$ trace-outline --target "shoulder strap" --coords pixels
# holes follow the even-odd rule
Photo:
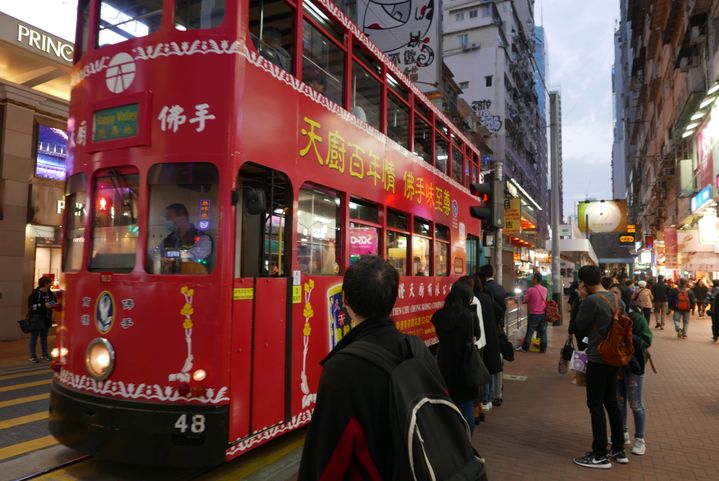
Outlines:
[[[350,355],[367,361],[377,366],[390,374],[401,361],[396,356],[386,349],[376,344],[365,341],[359,340],[351,343],[336,354]]]

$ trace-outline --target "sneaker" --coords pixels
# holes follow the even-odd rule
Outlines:
[[[629,460],[626,455],[626,453],[624,449],[612,449],[609,454],[608,458],[613,458],[617,463],[622,464],[626,464],[630,461]]]
[[[631,444],[630,437],[628,432],[624,432],[624,443],[625,445],[629,445]]]
[[[573,459],[574,463],[580,466],[591,468],[606,469],[610,469],[612,465],[607,456],[599,456],[592,452],[588,452],[585,456]]]
[[[29,362],[34,363],[39,363],[39,362],[38,358],[34,357],[30,357],[29,360]]]
[[[677,331],[677,337],[680,338],[682,337],[682,335],[680,331]]]
[[[719,338],[715,337],[713,337],[712,340],[712,342],[716,342],[715,343],[719,341]]]
[[[53,361],[51,360],[53,359],[49,356],[43,356],[42,355],[41,360],[49,362]]]
[[[492,407],[500,407],[502,404],[502,399],[496,398],[491,401]]]
[[[664,330],[664,326],[660,326],[660,330]]]
[[[488,403],[482,403],[482,412],[488,412],[492,407],[492,403],[490,402]]]
[[[519,346],[515,348],[516,351],[521,352],[528,352],[528,350],[527,350],[523,347],[521,346]]]
[[[631,452],[636,455],[644,455],[646,451],[646,444],[644,439],[642,438],[635,438]]]
[[[685,334],[682,334],[681,337],[682,339],[686,339],[689,337]]]

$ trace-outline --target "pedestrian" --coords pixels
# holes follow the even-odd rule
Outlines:
[[[387,480],[391,478],[393,464],[392,435],[387,408],[390,382],[388,373],[376,365],[356,356],[337,354],[352,343],[361,340],[378,345],[400,358],[407,358],[405,336],[396,327],[390,315],[398,294],[399,276],[396,270],[384,260],[375,256],[363,256],[345,272],[342,288],[344,304],[354,326],[321,363],[324,367],[320,378],[315,409],[305,442],[299,469],[298,481],[361,479]]]
[[[580,295],[586,295],[581,304],[576,321],[576,328],[580,335],[588,337],[586,379],[586,387],[587,403],[590,413],[593,439],[592,450],[585,455],[574,459],[574,463],[585,467],[607,469],[612,467],[611,458],[622,465],[629,462],[623,447],[623,434],[621,413],[617,401],[617,376],[619,368],[606,364],[598,352],[598,345],[608,334],[613,315],[613,307],[617,301],[615,296],[604,288],[601,283],[601,272],[597,266],[584,266],[579,269],[578,275],[584,289],[580,289]],[[607,430],[605,412],[608,417],[611,430],[612,450],[607,450]]]
[[[687,332],[690,316],[691,307],[695,302],[695,296],[693,291],[688,288],[686,279],[680,279],[678,287],[670,290],[668,300],[669,307],[674,311],[673,319],[676,333],[678,338],[687,339]],[[680,329],[680,321],[682,321],[682,326]]]
[[[700,280],[694,283],[693,291],[696,299],[697,308],[699,317],[704,317],[705,312],[707,304],[707,297],[709,290],[708,288],[702,280]]]
[[[503,361],[500,347],[499,334],[501,330],[496,320],[495,309],[495,304],[493,298],[483,290],[483,285],[479,274],[473,275],[474,283],[474,295],[479,301],[484,321],[483,326],[483,334],[487,344],[482,352],[483,361],[489,372],[492,376],[492,380],[483,387],[481,401],[482,413],[486,413],[494,406],[492,402],[493,398],[494,382],[496,376],[501,375],[503,368]]]
[[[474,344],[480,335],[472,312],[474,308],[469,306],[474,296],[471,285],[460,281],[453,284],[445,300],[444,306],[433,314],[431,321],[435,328],[439,342],[437,362],[448,389],[450,397],[461,411],[472,433],[475,427],[474,410],[474,401],[479,395],[479,385],[469,385],[466,379],[467,365],[466,347],[468,343]]]
[[[547,324],[546,320],[547,292],[547,288],[541,285],[542,277],[540,273],[535,273],[532,278],[532,286],[527,291],[524,302],[528,305],[528,320],[527,331],[522,345],[519,350],[524,352],[528,352],[531,346],[531,341],[535,330],[540,340],[540,353],[545,353],[547,348]]]
[[[664,329],[665,320],[665,316],[668,312],[668,295],[669,289],[667,285],[665,284],[663,276],[659,276],[657,282],[652,289],[654,313],[655,313],[655,329]]]
[[[643,315],[645,319],[649,319],[651,315],[653,304],[653,299],[651,291],[647,286],[646,281],[642,280],[638,282],[638,290],[634,294],[632,300],[632,304],[636,306],[642,310]]]
[[[627,419],[627,402],[632,410],[635,430],[634,439],[631,452],[636,455],[644,455],[646,451],[645,433],[646,417],[646,410],[643,400],[643,390],[645,366],[648,360],[648,349],[651,345],[653,337],[646,318],[639,309],[629,308],[629,316],[632,321],[632,329],[635,351],[632,362],[620,370],[619,376],[617,396],[622,417],[624,444],[630,444]]]
[[[719,279],[715,279],[713,282],[713,287],[708,296],[709,300],[709,307],[708,314],[710,315],[712,323],[712,342],[719,342]]]
[[[47,361],[51,361],[48,349],[48,333],[52,323],[52,311],[58,304],[55,296],[50,289],[53,281],[50,277],[44,276],[38,280],[38,287],[33,290],[29,297],[27,302],[30,316],[38,316],[43,321],[41,329],[30,332],[29,350],[30,356],[29,361],[35,364],[39,362],[36,352],[38,337],[40,340],[42,355],[41,359]]]
[[[479,274],[485,292],[491,297],[493,301],[498,334],[504,330],[505,326],[505,317],[507,309],[507,304],[506,302],[507,294],[503,287],[494,279],[494,269],[490,264],[486,264],[480,267]],[[499,407],[503,402],[503,373],[501,371],[492,375],[492,407]]]

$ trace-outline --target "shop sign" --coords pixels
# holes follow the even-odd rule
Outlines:
[[[645,235],[644,238],[644,247],[646,247],[648,249],[652,249],[654,245],[654,239],[652,235]]]
[[[701,209],[707,205],[712,201],[712,186],[707,184],[699,193],[692,197],[691,202],[690,208],[692,213],[693,213]]]
[[[521,233],[521,202],[519,198],[513,198],[508,202],[508,206],[505,206],[504,233],[508,235],[511,234],[517,234]]]
[[[678,269],[678,253],[677,232],[676,228],[665,228],[664,231],[665,253],[665,263],[666,269]]]
[[[619,240],[620,244],[632,244],[635,242],[635,238],[634,234],[632,234],[626,233],[628,234],[621,235],[619,236]]]
[[[699,239],[700,244],[705,245],[715,245],[719,244],[719,219],[715,216],[704,216],[698,221]]]
[[[40,51],[61,61],[68,62],[72,62],[73,58],[74,47],[72,43],[64,41],[61,39],[36,30],[28,26],[18,23],[16,41],[21,44],[25,45],[31,49]]]

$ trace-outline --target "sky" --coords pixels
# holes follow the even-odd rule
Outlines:
[[[617,0],[537,0],[535,6],[536,25],[544,25],[549,59],[549,88],[561,91],[564,216],[576,215],[576,203],[587,198],[612,199],[611,176],[611,159],[613,136],[613,110],[611,69],[614,61],[614,49],[613,38],[616,22],[619,16],[619,4]]]
[[[619,12],[618,0],[535,0],[536,25],[544,25],[549,57],[549,89],[561,91],[564,176],[564,218],[576,213],[576,203],[587,198],[611,199],[611,157],[613,132],[611,74],[614,56],[613,35]],[[1,11],[66,39],[73,40],[77,0],[0,0]]]

